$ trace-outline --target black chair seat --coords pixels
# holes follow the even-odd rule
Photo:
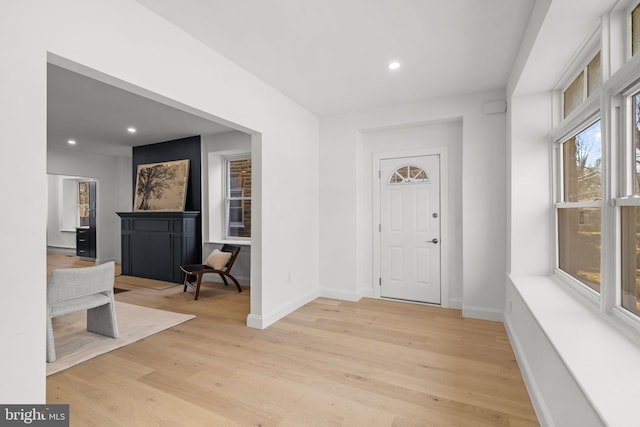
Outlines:
[[[235,277],[231,275],[231,269],[240,251],[240,246],[228,245],[226,244],[219,250],[223,252],[231,253],[231,257],[225,266],[221,269],[217,269],[205,264],[197,264],[181,265],[180,268],[185,274],[183,293],[186,292],[188,286],[195,288],[195,300],[199,298],[199,293],[203,275],[209,273],[218,274],[221,278],[226,286],[228,286],[227,278],[231,279],[237,288],[238,292],[242,292],[242,289],[239,283]]]
[[[185,265],[179,267],[185,273],[191,275],[195,275],[200,272],[207,270],[207,272],[213,272],[218,271],[209,266],[204,264],[193,264],[189,265]]]

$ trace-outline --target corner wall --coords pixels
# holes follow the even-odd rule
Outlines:
[[[522,275],[549,275],[552,255],[552,240],[551,183],[550,179],[551,157],[550,139],[551,123],[551,96],[549,92],[511,97],[509,109],[509,190],[509,254],[507,272]]]

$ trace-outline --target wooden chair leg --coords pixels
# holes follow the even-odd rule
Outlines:
[[[228,283],[224,275],[225,274],[219,273],[218,274],[223,281],[225,286],[228,286]]]
[[[236,278],[230,275],[227,275],[234,283],[236,285],[238,292],[242,292],[242,289],[239,283]]]
[[[198,300],[199,293],[202,279],[203,274],[198,274],[197,276],[197,280],[195,296],[195,300]]]

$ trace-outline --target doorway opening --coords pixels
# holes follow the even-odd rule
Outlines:
[[[78,256],[86,260],[95,260],[97,256],[97,179],[93,177],[87,177],[47,174],[48,190],[47,233],[47,252],[53,253]]]
[[[47,167],[55,173],[81,174],[90,167],[100,169],[101,191],[104,196],[101,211],[115,212],[132,210],[131,194],[130,163],[132,146],[154,144],[193,135],[209,136],[235,132],[245,134],[249,142],[254,176],[260,176],[261,166],[261,136],[258,132],[121,80],[48,52],[47,109],[47,142],[48,148]],[[252,233],[251,242],[259,244],[248,245],[245,265],[251,280],[251,312],[261,313],[261,271],[259,267],[260,253],[260,194],[261,186],[256,181],[253,192],[255,200],[252,206]],[[119,221],[117,215],[101,215],[99,257],[98,261],[119,260],[121,251]],[[201,231],[204,242],[209,235],[209,195],[203,193],[203,206],[201,210]],[[67,168],[68,139],[71,133],[78,142],[72,155],[76,161],[73,168]],[[131,126],[132,117],[136,118],[136,126]]]

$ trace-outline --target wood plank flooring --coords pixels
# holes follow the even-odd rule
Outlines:
[[[538,426],[537,421],[502,323],[461,318],[460,311],[365,298],[357,303],[318,298],[265,330],[248,329],[245,324],[249,308],[249,287],[239,294],[234,287],[216,283],[203,285],[199,301],[194,301],[192,291],[183,294],[181,286],[144,286],[144,281],[122,283],[116,276],[116,286],[131,291],[115,295],[117,300],[140,305],[196,315],[195,319],[47,378],[47,403],[69,403],[72,426],[460,426]],[[76,257],[49,256],[49,268],[87,265]]]

